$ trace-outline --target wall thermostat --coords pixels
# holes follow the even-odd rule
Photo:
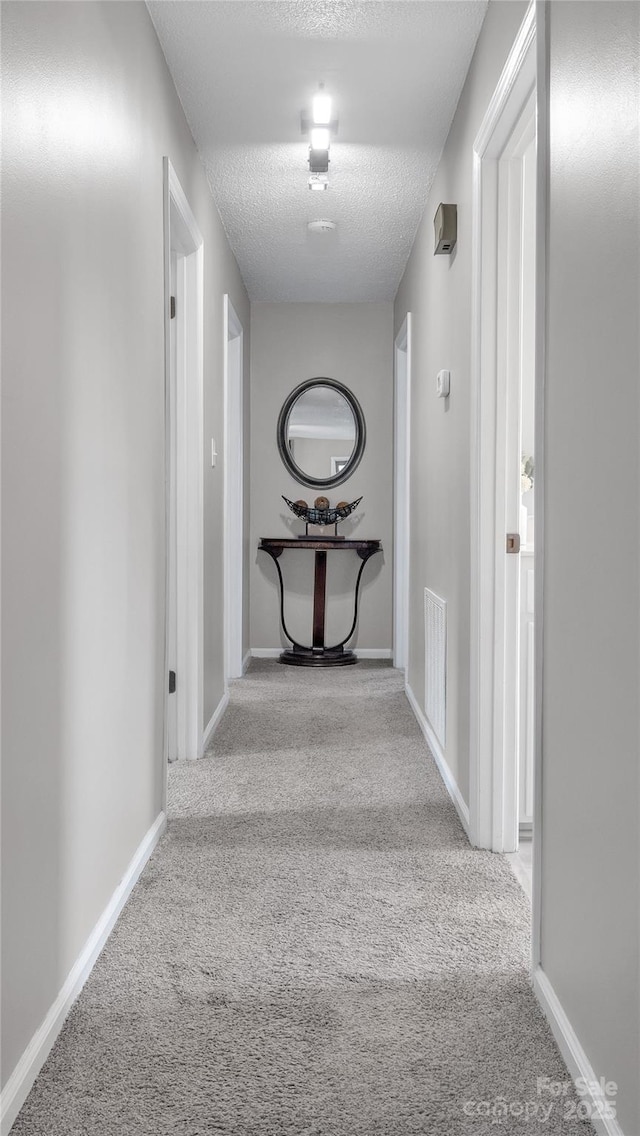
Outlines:
[[[439,204],[434,219],[435,241],[434,255],[451,253],[456,244],[457,238],[457,204]]]
[[[441,398],[445,398],[449,396],[450,390],[450,370],[441,370],[437,376],[437,396]]]

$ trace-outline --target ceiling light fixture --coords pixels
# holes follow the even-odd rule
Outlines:
[[[321,82],[319,91],[313,99],[313,123],[319,125],[328,125],[331,121],[331,112],[332,100],[324,91],[324,84]]]
[[[330,144],[330,131],[328,126],[314,126],[311,130],[310,135],[311,145],[312,149],[328,149]]]
[[[308,157],[309,171],[311,175],[308,184],[309,190],[320,190],[328,188],[328,182],[326,178],[321,182],[317,181],[315,175],[327,174],[329,166],[329,152],[332,136],[336,133],[338,125],[337,119],[331,119],[332,101],[330,97],[324,90],[324,83],[320,83],[318,92],[313,99],[311,118],[308,111],[301,111],[301,125],[302,133],[308,135],[310,142]]]
[[[310,146],[309,153],[309,169],[311,174],[318,173],[327,173],[329,164],[329,153],[328,148],[324,149],[314,149]]]

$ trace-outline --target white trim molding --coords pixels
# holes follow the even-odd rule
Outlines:
[[[9,1079],[2,1093],[0,1128],[1,1136],[7,1136],[21,1109],[60,1032],[71,1007],[79,995],[108,939],[124,906],[166,827],[166,817],[163,811],[158,816],[138,847],[119,884],[91,933],[40,1027],[34,1035]]]
[[[497,599],[497,476],[498,344],[496,336],[498,308],[497,268],[498,262],[498,163],[507,140],[536,88],[536,10],[531,2],[473,146],[472,259],[471,475],[470,502],[471,539],[470,654],[470,810],[472,843],[497,852],[510,851],[505,796],[511,790],[505,751],[506,740],[501,728],[504,699],[499,697],[502,687],[498,681],[507,648],[505,626]],[[536,623],[542,611],[536,610]]]
[[[210,742],[215,732],[229,703],[230,696],[227,690],[220,701],[209,721],[204,731],[201,744],[201,754],[205,753]]]
[[[393,545],[393,657],[395,668],[406,671],[408,662],[410,574],[410,451],[411,429],[412,343],[412,312],[407,312],[394,343],[394,512]]]
[[[536,39],[537,61],[536,91],[537,105],[536,129],[537,133],[536,244],[535,440],[536,480],[540,491],[536,495],[536,527],[534,561],[534,609],[537,614],[534,626],[535,644],[534,747],[534,796],[532,890],[532,970],[541,962],[542,856],[543,830],[542,818],[543,736],[543,709],[542,705],[544,648],[544,567],[545,531],[544,492],[539,488],[545,485],[545,416],[548,228],[549,128],[549,32],[547,0],[536,0]]]
[[[172,247],[179,253],[177,290],[182,309],[178,329],[176,395],[177,450],[176,454],[177,542],[176,586],[177,594],[177,758],[200,757],[202,712],[204,697],[204,603],[203,580],[204,532],[203,446],[204,414],[204,243],[196,220],[170,160],[164,157],[165,249],[165,381],[167,392],[172,378],[169,340],[171,275],[170,262]],[[169,481],[170,442],[167,428],[167,486]],[[166,657],[168,662],[168,606],[167,602],[166,637]],[[165,707],[165,735],[167,731],[168,712]]]
[[[393,659],[393,650],[390,648],[357,648],[353,648],[354,654],[360,659],[369,659],[373,660],[377,659],[382,660]]]
[[[573,1081],[581,1080],[581,1098],[588,1103],[589,1118],[598,1136],[625,1136],[615,1117],[607,1116],[607,1097],[596,1090],[600,1085],[600,1079],[594,1071],[569,1019],[543,969],[538,965],[533,974],[533,986],[535,994],[548,1022]],[[615,1105],[615,1097],[609,1104]]]
[[[409,683],[405,683],[405,692],[409,703],[442,779],[457,812],[467,837],[470,837],[470,823],[469,808],[463,797],[456,780],[447,762],[441,747],[425,715],[421,709],[414,693]]]
[[[223,417],[224,507],[223,520],[224,542],[224,637],[225,681],[242,676],[243,616],[244,532],[244,330],[229,295],[225,293],[223,297]]]

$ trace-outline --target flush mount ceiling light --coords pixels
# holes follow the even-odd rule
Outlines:
[[[332,119],[332,98],[324,91],[324,84],[320,83],[318,92],[313,99],[311,116],[308,112],[302,111],[301,116],[301,129],[303,134],[308,135],[310,143],[308,160],[310,173],[309,188],[315,190],[325,189],[329,186],[327,180],[322,184],[314,180],[314,175],[326,174],[329,166],[329,150],[332,137],[337,131],[338,124],[337,119]]]
[[[324,84],[321,82],[319,91],[313,100],[313,122],[320,125],[329,124],[331,120],[332,99],[324,91]]]
[[[310,173],[313,174],[327,173],[329,165],[329,149],[314,149],[310,147],[308,160]]]
[[[328,149],[330,144],[330,130],[328,126],[314,126],[311,130],[310,134],[311,148],[314,149]]]

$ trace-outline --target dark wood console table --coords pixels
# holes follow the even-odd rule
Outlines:
[[[367,560],[382,549],[380,540],[355,540],[305,537],[301,538],[261,538],[258,547],[272,557],[277,569],[280,588],[280,615],[283,632],[292,644],[292,649],[283,651],[279,662],[300,666],[336,666],[354,664],[359,660],[353,651],[344,649],[344,645],[352,636],[357,625],[359,592],[362,574]],[[287,630],[284,609],[284,585],[281,569],[278,561],[283,552],[289,549],[312,549],[315,553],[315,565],[312,646],[308,647],[298,644]],[[362,561],[358,574],[355,587],[353,623],[348,633],[340,643],[329,647],[325,645],[326,578],[327,551],[354,550]]]

